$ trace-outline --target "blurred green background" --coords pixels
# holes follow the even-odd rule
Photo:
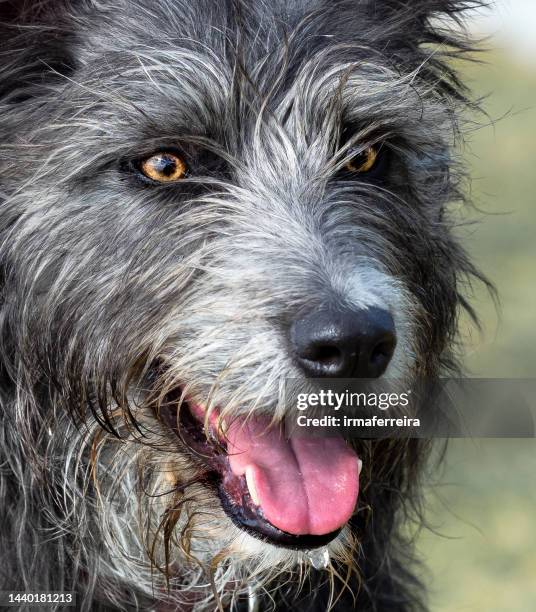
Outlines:
[[[465,321],[462,325],[465,361],[472,377],[536,377],[536,47],[519,48],[514,43],[487,41],[488,51],[479,57],[485,64],[464,65],[462,71],[477,96],[491,95],[482,105],[494,123],[471,132],[464,148],[464,156],[474,178],[471,189],[472,200],[479,210],[464,212],[462,218],[478,222],[460,230],[464,243],[479,266],[498,288],[501,302],[499,313],[483,288],[476,288],[473,303],[482,320],[482,335]],[[417,545],[428,569],[424,577],[430,591],[430,609],[434,612],[536,612],[536,440],[481,440],[451,441],[439,484],[428,488],[428,520],[436,531],[423,530]],[[536,18],[529,31],[536,43]],[[536,9],[536,0],[531,0],[531,10]],[[485,117],[474,117],[483,125]]]

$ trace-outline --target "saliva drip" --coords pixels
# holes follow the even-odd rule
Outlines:
[[[330,555],[329,551],[327,547],[323,547],[321,548],[307,551],[306,554],[307,557],[314,569],[319,570],[325,569],[329,566],[330,562]]]

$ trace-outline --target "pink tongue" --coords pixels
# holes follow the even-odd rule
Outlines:
[[[294,535],[322,535],[337,530],[345,524],[353,513],[358,495],[358,457],[340,438],[293,437],[287,440],[282,437],[278,427],[269,427],[269,420],[257,417],[246,422],[234,419],[227,431],[227,451],[232,472],[238,476],[245,475],[250,493],[254,502],[260,506],[266,520],[279,529]]]

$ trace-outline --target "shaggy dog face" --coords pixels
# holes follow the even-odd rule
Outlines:
[[[245,442],[235,424],[270,430],[266,461],[282,461],[289,448],[269,428],[286,414],[279,390],[283,380],[312,374],[296,354],[296,322],[320,312],[380,312],[388,315],[389,341],[375,342],[376,375],[403,377],[409,383],[434,377],[453,364],[452,347],[462,279],[474,272],[453,237],[445,205],[458,196],[459,172],[450,155],[465,91],[444,63],[445,55],[465,48],[432,20],[456,15],[473,2],[380,0],[238,1],[46,0],[39,2],[0,2],[0,281],[1,367],[0,576],[3,588],[76,590],[83,610],[103,606],[146,609],[159,603],[199,610],[236,605],[254,582],[276,601],[300,609],[299,599],[312,588],[320,611],[333,603],[343,609],[405,610],[419,606],[418,585],[407,567],[411,552],[398,527],[418,504],[417,487],[427,445],[417,440],[359,441],[353,447],[336,445],[300,463],[320,473],[319,495],[292,524],[282,515],[305,503],[290,485],[280,489],[280,478],[307,478],[286,463],[275,484],[262,485],[262,478],[275,478],[272,464],[259,477],[234,466],[230,451]],[[311,570],[306,549],[327,544],[331,559],[327,573]],[[356,506],[358,457],[363,463]],[[333,375],[331,353],[322,362]]]

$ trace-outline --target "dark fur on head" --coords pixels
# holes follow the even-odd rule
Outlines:
[[[464,282],[476,273],[452,235],[447,203],[460,198],[461,173],[452,153],[467,92],[445,60],[468,49],[464,40],[446,30],[445,18],[461,19],[464,10],[482,3],[465,0],[166,0],[150,3],[141,0],[11,1],[0,1],[0,370],[0,587],[7,590],[77,590],[80,610],[149,608],[154,600],[179,604],[180,609],[212,609],[231,592],[237,606],[253,577],[278,606],[309,610],[311,589],[320,611],[327,608],[396,611],[424,608],[420,584],[413,574],[412,545],[404,536],[408,521],[418,518],[420,480],[429,445],[421,440],[358,442],[364,465],[359,505],[351,524],[332,546],[332,573],[307,571],[300,555],[245,538],[224,515],[203,470],[154,415],[166,394],[176,386],[231,414],[250,409],[281,415],[277,391],[280,379],[297,374],[284,338],[290,320],[306,307],[312,309],[336,297],[347,303],[383,303],[392,310],[400,338],[390,371],[413,380],[431,378],[455,366],[453,347]],[[191,177],[174,185],[149,185],[136,176],[135,161],[152,151],[177,146],[190,165]],[[369,182],[340,174],[351,146],[383,142],[389,157],[382,175]]]

